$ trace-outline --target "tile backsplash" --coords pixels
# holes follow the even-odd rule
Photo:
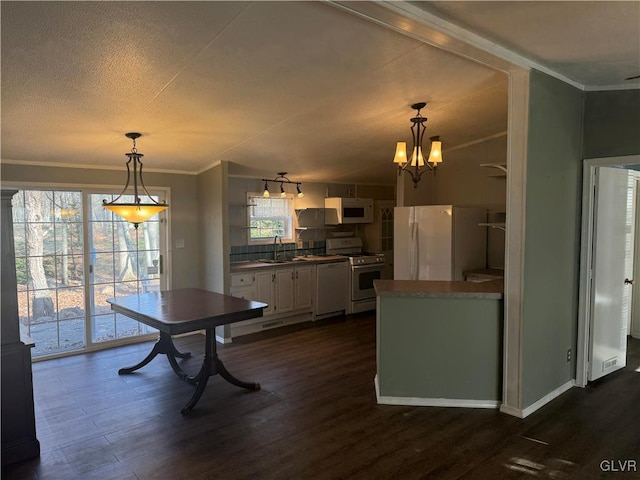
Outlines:
[[[262,259],[273,259],[274,253],[274,249],[273,244],[265,244],[263,245],[251,245],[231,246],[230,262],[251,261],[256,261]],[[325,254],[326,250],[325,241],[317,241],[310,241],[300,242],[297,247],[295,243],[284,243],[278,246],[278,253],[287,257],[307,255],[318,255]]]

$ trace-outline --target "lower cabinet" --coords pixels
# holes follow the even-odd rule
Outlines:
[[[286,313],[294,310],[294,268],[280,268],[275,270],[275,293],[276,313]]]
[[[274,281],[275,283],[274,272],[271,268],[264,271],[256,271],[254,275],[255,281],[255,290],[253,300],[268,304],[268,307],[263,310],[263,315],[269,315],[274,313]]]
[[[313,282],[315,265],[304,265],[292,267],[287,266],[272,268],[267,268],[239,273],[232,273],[230,294],[238,297],[265,303],[269,306],[263,310],[263,317],[231,324],[231,337],[257,332],[261,330],[309,320],[311,319],[313,306]]]
[[[313,298],[312,294],[313,290],[312,281],[314,277],[313,271],[317,267],[310,265],[306,266],[295,267],[294,301],[295,309],[307,309],[311,310],[313,305]]]

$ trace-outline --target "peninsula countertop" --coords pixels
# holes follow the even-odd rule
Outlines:
[[[493,280],[480,282],[458,281],[393,280],[375,280],[374,285],[376,296],[387,297],[441,298],[471,298],[494,299],[502,299],[504,290],[504,279]]]

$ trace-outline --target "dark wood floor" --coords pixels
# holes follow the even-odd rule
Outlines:
[[[373,381],[375,373],[375,316],[364,314],[259,335],[218,349],[229,370],[243,379],[260,381],[263,390],[247,393],[214,376],[194,412],[188,418],[178,412],[195,388],[177,379],[164,358],[158,358],[134,375],[118,376],[117,369],[137,362],[150,350],[150,343],[37,363],[33,366],[38,436],[42,450],[42,457],[3,469],[3,479],[260,479],[488,479],[537,478],[576,479],[599,478],[638,478],[640,474],[601,473],[601,460],[636,460],[640,469],[640,372],[640,341],[630,341],[629,367],[585,389],[574,388],[523,421],[494,410],[389,406],[376,405]],[[202,335],[176,339],[180,348],[202,353]],[[185,368],[196,371],[199,361],[199,357],[185,361]]]

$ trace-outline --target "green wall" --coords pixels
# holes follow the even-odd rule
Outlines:
[[[640,89],[632,90],[600,91],[587,92],[585,100],[584,129],[584,158],[595,158],[634,155],[640,154]]]
[[[582,124],[584,93],[558,80],[534,70],[530,77],[530,98],[527,165],[526,217],[522,348],[522,409],[527,407],[574,378],[574,364],[567,361],[567,349],[571,348],[575,359],[578,303],[580,235],[581,177],[583,150]]]
[[[378,342],[378,378],[381,396],[429,399],[455,399],[483,401],[500,401],[502,377],[502,300],[496,299],[472,298],[468,299],[379,296],[379,310],[377,314]]]
[[[170,196],[171,240],[180,239],[184,241],[184,248],[173,248],[171,254],[171,288],[199,287],[199,269],[197,213],[198,209],[196,190],[196,176],[176,174],[145,172],[144,177],[146,187],[170,187]],[[122,188],[126,180],[126,171],[76,168],[17,165],[3,163],[0,173],[1,182],[16,182],[25,186],[32,184],[85,187],[115,186]]]
[[[199,209],[201,273],[200,283],[202,288],[218,292],[225,293],[225,271],[228,271],[229,251],[227,185],[227,173],[228,169],[226,161],[202,173],[197,176],[198,203]]]
[[[200,245],[199,251],[201,264],[200,275],[200,284],[201,288],[220,293],[229,293],[230,276],[229,271],[229,258],[230,248],[227,192],[228,188],[228,162],[221,163],[197,175],[197,194],[199,210],[198,222],[200,235],[199,239]],[[231,335],[230,325],[216,326],[216,337],[230,339]]]

